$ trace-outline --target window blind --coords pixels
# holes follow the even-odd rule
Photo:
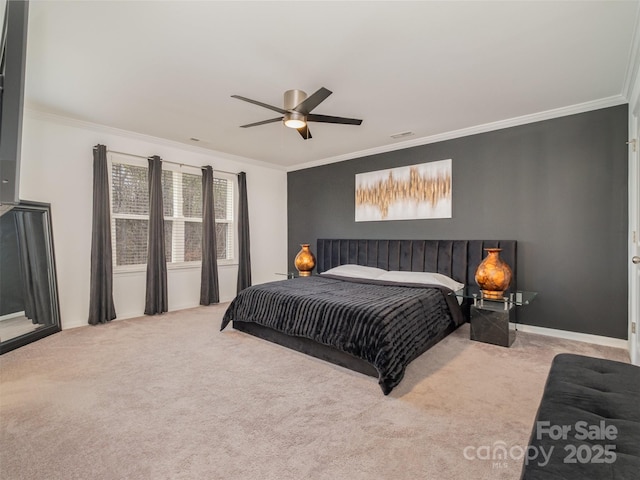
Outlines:
[[[130,164],[112,160],[112,239],[114,247],[114,266],[129,266],[146,264],[149,202],[148,189],[148,170],[146,166]],[[168,263],[201,262],[202,222],[202,175],[182,172],[168,164],[167,170],[163,164],[162,184],[163,190],[163,207],[165,219],[165,254]],[[232,260],[234,252],[234,181],[232,177],[226,178],[214,176],[214,197],[216,220],[217,259]]]

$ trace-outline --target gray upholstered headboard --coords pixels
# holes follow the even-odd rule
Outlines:
[[[486,254],[483,249],[490,247],[502,248],[501,257],[511,268],[513,272],[511,288],[516,289],[516,253],[517,242],[513,240],[364,240],[342,239],[318,239],[316,257],[318,274],[336,266],[350,263],[381,268],[388,270],[415,271],[422,271],[442,273],[468,285],[475,285],[475,271]]]

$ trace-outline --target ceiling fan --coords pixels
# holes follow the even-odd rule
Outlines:
[[[285,126],[296,129],[305,140],[312,138],[307,122],[316,122],[331,123],[353,125],[360,125],[363,120],[348,118],[315,114],[310,112],[314,109],[332,93],[329,89],[322,87],[309,97],[304,91],[298,90],[289,90],[284,93],[284,104],[283,108],[270,105],[238,95],[233,95],[230,97],[235,98],[275,111],[283,115],[283,116],[241,126],[241,128],[245,128],[257,126],[270,123],[274,123],[282,120]]]

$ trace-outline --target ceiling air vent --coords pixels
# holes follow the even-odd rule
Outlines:
[[[391,138],[397,139],[415,135],[414,132],[410,131],[404,131],[406,132],[402,132],[394,134],[391,135]]]

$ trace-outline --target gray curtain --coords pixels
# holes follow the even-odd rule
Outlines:
[[[207,166],[202,169],[202,196],[203,200],[202,247],[201,286],[200,301],[200,305],[208,305],[214,303],[219,303],[219,288],[217,264],[217,251],[214,200],[213,183],[213,170],[211,166]]]
[[[251,271],[250,248],[249,219],[247,197],[246,173],[241,171],[238,175],[239,209],[238,218],[238,235],[239,257],[239,263],[237,283],[237,292],[251,286]]]
[[[110,193],[106,152],[106,145],[96,145],[93,150],[93,204],[92,227],[91,262],[90,295],[90,302],[88,323],[94,325],[110,321],[116,317],[112,291],[112,253],[110,207]]]
[[[149,167],[149,199],[150,209],[149,214],[147,264],[146,285],[145,314],[150,315],[161,313],[168,311],[167,284],[167,270],[165,252],[164,217],[162,189],[162,162],[159,156],[154,156],[148,159]]]
[[[15,210],[15,217],[20,268],[24,292],[25,316],[32,320],[33,324],[51,325],[53,323],[48,274],[48,264],[44,231],[43,216],[42,212],[28,212]]]

